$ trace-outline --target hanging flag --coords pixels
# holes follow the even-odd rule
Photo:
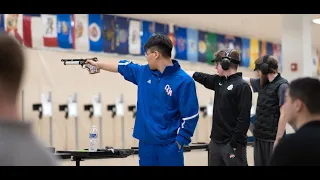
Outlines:
[[[282,64],[281,49],[281,45],[279,44],[273,44],[273,55],[278,61],[278,68],[281,73],[282,70]]]
[[[255,62],[259,57],[259,43],[257,39],[252,38],[251,40],[250,38],[250,69],[254,69],[255,67]]]
[[[206,54],[208,46],[207,48],[207,33],[203,31],[199,31],[198,34],[198,61],[201,62],[207,62]]]
[[[241,66],[246,67],[248,67],[246,68],[250,67],[250,39],[246,38],[242,38],[242,52],[241,50],[242,59]]]
[[[5,30],[4,27],[5,29],[4,24],[4,14],[0,14],[0,32],[6,31]]]
[[[102,18],[103,24],[103,51],[109,53],[114,53],[116,50],[116,18],[115,16],[107,15],[103,15],[103,20]]]
[[[70,49],[74,48],[73,28],[71,21],[72,21],[72,15],[70,14],[57,14],[57,28],[58,46],[61,48],[66,49]]]
[[[242,56],[242,38],[241,37],[237,37],[236,35],[234,45],[234,49],[238,51],[240,55],[241,58]],[[242,60],[240,60],[240,67],[242,63]]]
[[[129,36],[129,18],[121,17],[116,17],[116,30],[115,28],[116,36],[116,53],[121,54],[129,54],[128,38]]]
[[[41,15],[37,16],[25,15],[24,13],[23,18],[23,36],[24,44],[26,47],[35,48],[42,48],[43,46],[43,38],[42,33],[43,31],[42,26],[43,28],[42,20],[40,16]]]
[[[214,58],[214,54],[216,53],[217,49],[217,37],[215,33],[207,33],[207,35],[206,40],[207,38],[206,45],[206,59],[208,64],[213,64],[213,62],[211,62]]]
[[[89,42],[88,25],[89,21],[88,18],[88,14],[74,14],[74,25],[75,35],[74,33],[75,38],[75,42],[74,46],[77,51],[81,51],[86,52],[84,51],[89,51]]]
[[[57,30],[57,16],[55,15],[45,14],[41,14],[41,17],[43,26],[43,45],[46,47],[58,47]]]
[[[267,54],[267,45],[265,41],[260,40],[259,43],[259,57],[263,56]]]
[[[141,21],[135,20],[130,20],[129,25],[129,53],[133,55],[141,55],[141,38],[140,34],[141,30]]]
[[[173,46],[172,48],[171,55],[171,59],[174,59],[176,56],[176,50],[175,45],[176,47],[176,41],[174,31],[174,26],[173,24],[169,24],[168,27],[169,32],[168,30],[168,36],[171,41]]]
[[[176,41],[176,58],[182,60],[186,60],[187,58],[187,30],[188,29],[176,26],[175,25],[174,29]]]
[[[187,60],[193,62],[197,62],[198,60],[198,30],[193,29],[189,28],[187,30]]]
[[[223,50],[227,48],[225,45],[226,45],[225,42],[225,35],[217,34],[216,35],[217,49],[217,51]]]
[[[21,14],[5,14],[4,17],[5,24],[4,25],[5,32],[6,32],[10,35],[16,38],[21,45],[23,45],[23,15]]]
[[[88,17],[88,33],[89,45],[90,51],[96,52],[100,52],[103,51],[103,33],[102,28],[103,30],[102,21],[102,15],[98,14],[89,14]]]
[[[268,55],[273,55],[273,44],[269,42],[267,42],[266,45],[266,51]]]

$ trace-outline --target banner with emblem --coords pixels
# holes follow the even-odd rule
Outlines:
[[[207,46],[206,53],[206,59],[208,64],[214,64],[210,61],[214,59],[214,55],[217,50],[217,37],[215,33],[207,33],[207,37],[206,46]]]
[[[281,45],[279,44],[273,44],[273,55],[278,61],[278,68],[281,73],[282,70],[282,60],[281,49]]]
[[[182,60],[187,60],[187,29],[182,27],[174,26],[174,30],[176,42],[176,58]]]
[[[250,69],[254,69],[255,67],[255,62],[259,57],[259,41],[256,39],[252,38],[251,40],[250,38]]]
[[[23,15],[21,14],[4,14],[4,22],[5,20],[4,26],[5,32],[6,32],[10,35],[14,37],[22,44],[23,44]]]
[[[141,21],[135,20],[130,20],[129,25],[129,53],[133,55],[141,55],[141,38],[140,34],[141,30]]]
[[[266,50],[267,54],[272,55],[273,53],[273,43],[267,42],[266,45]]]
[[[40,15],[34,14],[26,15],[25,13],[23,16],[23,36],[24,44],[26,47],[35,48],[42,48],[43,46],[43,39],[42,32],[43,32],[41,27],[43,27],[42,25],[42,21]]]
[[[190,28],[188,28],[187,31],[187,60],[193,62],[197,62],[198,60],[198,30]]]
[[[115,16],[107,15],[103,15],[102,21],[103,23],[103,51],[109,53],[114,53],[116,50],[116,18]]]
[[[116,31],[115,29],[116,35],[116,53],[121,54],[129,54],[129,46],[128,42],[129,34],[129,18],[123,17],[116,17]]]
[[[99,52],[103,51],[103,33],[102,29],[103,25],[102,19],[102,15],[98,14],[89,14],[88,17],[88,33],[89,47],[90,51],[97,52]]]
[[[89,51],[89,46],[88,23],[88,15],[86,14],[74,14],[73,17],[74,22],[74,26],[75,34],[74,33],[75,39],[74,43],[75,42],[74,46],[77,51],[81,51],[86,52],[84,51]]]
[[[221,34],[216,34],[217,49],[217,51],[222,50],[226,48],[225,45],[225,36]]]
[[[41,33],[43,36],[43,45],[46,47],[58,47],[57,27],[57,17],[56,15],[48,14],[41,14],[42,23],[43,30],[42,28],[43,33]]]
[[[4,30],[4,14],[0,14],[0,32],[3,32]]]
[[[199,31],[198,34],[198,61],[201,62],[207,62],[206,56],[207,48],[207,32],[201,31]]]
[[[146,21],[142,21],[142,27],[141,44],[141,55],[144,55],[144,45],[151,36],[157,33],[164,34],[164,35],[168,35],[169,33],[169,25],[165,24],[158,23],[154,22]]]
[[[61,48],[67,49],[71,49],[74,48],[73,28],[72,23],[72,14],[57,14],[57,28],[58,46]]]
[[[246,67],[248,67],[246,68],[250,67],[250,39],[246,38],[242,38],[242,49],[241,54],[242,58],[241,62],[241,66]]]
[[[225,47],[229,49],[233,49],[237,50],[240,54],[241,57],[242,45],[242,39],[239,37],[230,35],[226,35],[224,36],[225,40]]]
[[[267,54],[267,45],[266,41],[260,40],[259,41],[259,57],[263,56]]]

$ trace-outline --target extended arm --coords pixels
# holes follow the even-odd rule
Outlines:
[[[237,142],[240,142],[241,139],[244,139],[248,131],[250,123],[250,114],[252,103],[252,92],[250,87],[247,84],[243,86],[238,90],[238,94],[237,96],[239,97],[238,102],[239,118],[238,116],[236,127],[234,132],[233,133],[233,140]]]
[[[213,90],[215,90],[215,86],[218,82],[220,78],[218,75],[212,75],[204,73],[198,72],[187,72],[194,80],[203,85],[207,88]]]
[[[179,129],[178,130],[176,140],[181,146],[186,145],[188,145],[191,141],[191,137],[193,136],[199,117],[199,107],[197,95],[196,91],[195,82],[191,80],[190,81],[186,83],[184,87],[182,88],[182,92],[180,96],[179,97],[179,108],[181,116],[181,125]]]
[[[96,64],[97,68],[103,70],[116,73],[118,72],[118,64],[114,63],[108,63],[103,61],[100,61],[96,62]]]

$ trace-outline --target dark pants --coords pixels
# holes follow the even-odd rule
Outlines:
[[[142,166],[184,166],[184,156],[183,154],[184,148],[179,149],[177,143],[173,142],[169,144],[159,145],[146,144],[140,141],[139,142],[139,148],[138,152],[139,158],[139,165]]]
[[[273,150],[274,142],[265,141],[261,140],[255,138],[254,145],[254,165],[257,166],[267,166],[270,158],[272,154]]]
[[[231,147],[229,142],[222,144],[215,143],[212,139],[209,144],[209,166],[248,166],[247,159],[247,147],[243,145],[239,144],[238,144],[236,148],[234,149]]]

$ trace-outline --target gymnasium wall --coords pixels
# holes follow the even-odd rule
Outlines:
[[[24,98],[23,109],[25,120],[32,122],[35,133],[43,140],[49,144],[49,120],[45,118],[38,120],[38,112],[32,111],[32,104],[40,102],[40,94],[50,91],[52,92],[53,114],[53,146],[59,149],[75,149],[75,130],[74,119],[70,118],[66,120],[63,112],[59,112],[58,105],[66,103],[69,96],[76,92],[78,93],[79,148],[87,148],[88,140],[88,135],[92,122],[99,128],[103,128],[103,145],[118,147],[122,147],[121,134],[121,123],[120,118],[111,119],[111,112],[106,110],[106,104],[114,104],[117,96],[123,93],[125,106],[130,105],[136,105],[137,89],[135,85],[123,79],[121,75],[117,73],[102,72],[99,74],[91,75],[79,66],[65,66],[59,61],[63,58],[76,58],[97,57],[99,60],[117,63],[121,59],[130,59],[137,63],[142,64],[147,63],[144,57],[123,56],[94,53],[80,53],[57,50],[38,50],[25,48],[25,52],[27,57],[27,68],[22,88],[25,94]],[[98,119],[95,118],[89,119],[89,113],[83,110],[83,105],[91,102],[92,95],[97,95],[95,94],[102,93],[103,115],[103,127],[98,126]],[[132,112],[128,112],[126,107],[125,118],[125,146],[129,148],[137,145],[137,141],[132,138],[132,131],[134,120],[132,117]],[[209,135],[211,127],[211,117],[203,118],[201,114],[197,129],[198,133],[198,141],[209,142]],[[184,70],[193,70],[211,73],[216,73],[215,66],[210,66],[205,64],[180,61],[181,65]],[[200,105],[206,106],[209,100],[209,97],[213,97],[213,92],[205,88],[201,85],[197,84],[197,91]],[[254,77],[255,73],[250,70],[242,69],[244,76]],[[22,107],[21,101],[21,97],[19,103]]]

